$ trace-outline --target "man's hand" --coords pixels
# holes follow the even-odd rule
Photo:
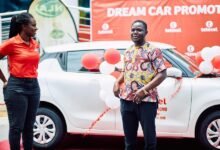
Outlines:
[[[146,96],[143,90],[141,89],[140,89],[135,92],[134,101],[135,102],[138,104],[141,103],[141,102],[144,98]]]
[[[117,83],[116,81],[113,88],[113,92],[115,96],[119,98],[120,88],[118,81]]]

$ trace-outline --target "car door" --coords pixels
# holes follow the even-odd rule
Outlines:
[[[183,73],[183,77],[181,78],[168,77],[158,86],[159,102],[156,120],[156,127],[158,135],[164,136],[168,136],[169,134],[182,133],[187,130],[189,120],[191,105],[191,82],[192,78],[185,78]],[[123,129],[120,112],[118,109],[116,117],[116,129],[120,131]],[[165,63],[169,69],[169,67],[176,67],[180,69],[179,67],[175,65],[175,66],[167,60],[165,58]],[[141,127],[139,129],[139,134],[142,134]]]
[[[158,86],[159,99],[159,103],[156,120],[157,129],[158,133],[164,134],[169,133],[181,133],[187,130],[188,125],[191,106],[191,78],[181,78],[179,79],[171,77],[167,77],[160,86]]]
[[[103,56],[104,52],[103,50],[93,50],[87,51],[81,50],[83,51],[75,51],[67,52],[66,59],[66,71],[59,71],[51,75],[51,78],[47,80],[49,89],[53,96],[54,100],[64,113],[70,123],[72,128],[87,129],[95,129],[108,131],[115,130],[115,112],[111,110],[107,111],[107,108],[104,102],[100,97],[100,82],[104,80],[109,77],[106,75],[100,74],[98,69],[89,70],[83,67],[81,63],[81,59],[84,54],[90,53],[94,53],[100,56]]]

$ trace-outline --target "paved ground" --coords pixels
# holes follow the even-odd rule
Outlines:
[[[124,144],[123,137],[119,137],[101,136],[90,136],[84,137],[81,135],[69,135],[69,134],[65,136],[63,140],[60,144],[56,149],[57,150],[123,150],[124,148]],[[193,139],[165,139],[159,138],[158,141],[158,150],[167,150],[165,149],[172,150],[184,149],[187,150],[187,149],[194,150],[205,150],[204,148]],[[8,138],[8,119],[5,114],[7,113],[5,112],[0,111],[1,116],[0,117],[0,150],[9,150],[8,145],[7,136]],[[137,149],[143,149],[143,138],[138,138],[138,145]]]
[[[91,136],[84,138],[83,137],[79,135],[77,136],[67,135],[62,142],[55,150],[123,150],[124,148],[123,141],[123,137],[115,137],[95,136]],[[194,141],[196,140],[188,139],[158,139],[158,149],[156,150],[206,150]],[[8,141],[4,140],[5,141],[0,141],[0,149],[3,150],[9,150],[9,148]],[[144,144],[143,143],[143,139],[139,138],[138,143],[137,150],[139,150],[143,149]]]
[[[71,135],[67,135],[64,139],[63,141],[56,150],[122,150],[124,149],[123,138],[124,137],[117,137],[97,136],[93,136],[83,137],[80,135],[75,136]],[[158,150],[205,150],[205,148],[204,148],[193,139],[171,139],[159,138],[158,141]],[[137,150],[139,150],[143,149],[144,144],[143,142],[143,138],[138,138]]]
[[[124,148],[124,144],[123,137],[119,137],[101,136],[90,136],[84,137],[81,135],[66,135],[62,142],[57,146],[56,150],[123,150]],[[158,150],[205,150],[205,148],[204,148],[193,139],[165,139],[159,138],[158,141]],[[7,139],[8,130],[8,126],[6,124],[2,124],[7,122],[7,118],[0,118],[0,123],[1,121],[0,128],[0,150],[9,150],[9,147]],[[143,138],[138,138],[137,150],[139,150],[143,149],[144,144],[143,142]]]

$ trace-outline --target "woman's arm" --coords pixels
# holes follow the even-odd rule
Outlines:
[[[1,69],[0,70],[0,79],[1,79],[3,83],[7,82],[7,81]]]
[[[0,79],[2,80],[3,84],[3,86],[6,86],[7,82],[7,81],[1,69],[0,70]],[[4,56],[0,54],[0,58],[1,60]]]

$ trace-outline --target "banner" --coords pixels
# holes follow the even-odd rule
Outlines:
[[[196,0],[198,1],[191,0],[187,0],[183,1],[179,0],[174,1],[168,0],[129,0],[131,1],[125,0],[92,0],[91,4],[92,12],[91,18],[92,22],[92,27],[91,36],[93,41],[102,40],[130,40],[130,31],[131,23],[135,20],[140,19],[146,21],[148,25],[148,30],[149,32],[147,36],[147,41],[155,41],[170,44],[176,46],[179,51],[188,55],[191,56],[205,47],[209,47],[217,45],[220,45],[220,0]]]
[[[69,11],[61,1],[57,0],[33,0],[33,1],[29,8],[29,12],[33,15],[36,20],[38,29],[37,34],[37,36],[40,41],[41,46],[44,47],[61,44],[66,43],[78,42],[78,37],[77,28],[74,19]]]

